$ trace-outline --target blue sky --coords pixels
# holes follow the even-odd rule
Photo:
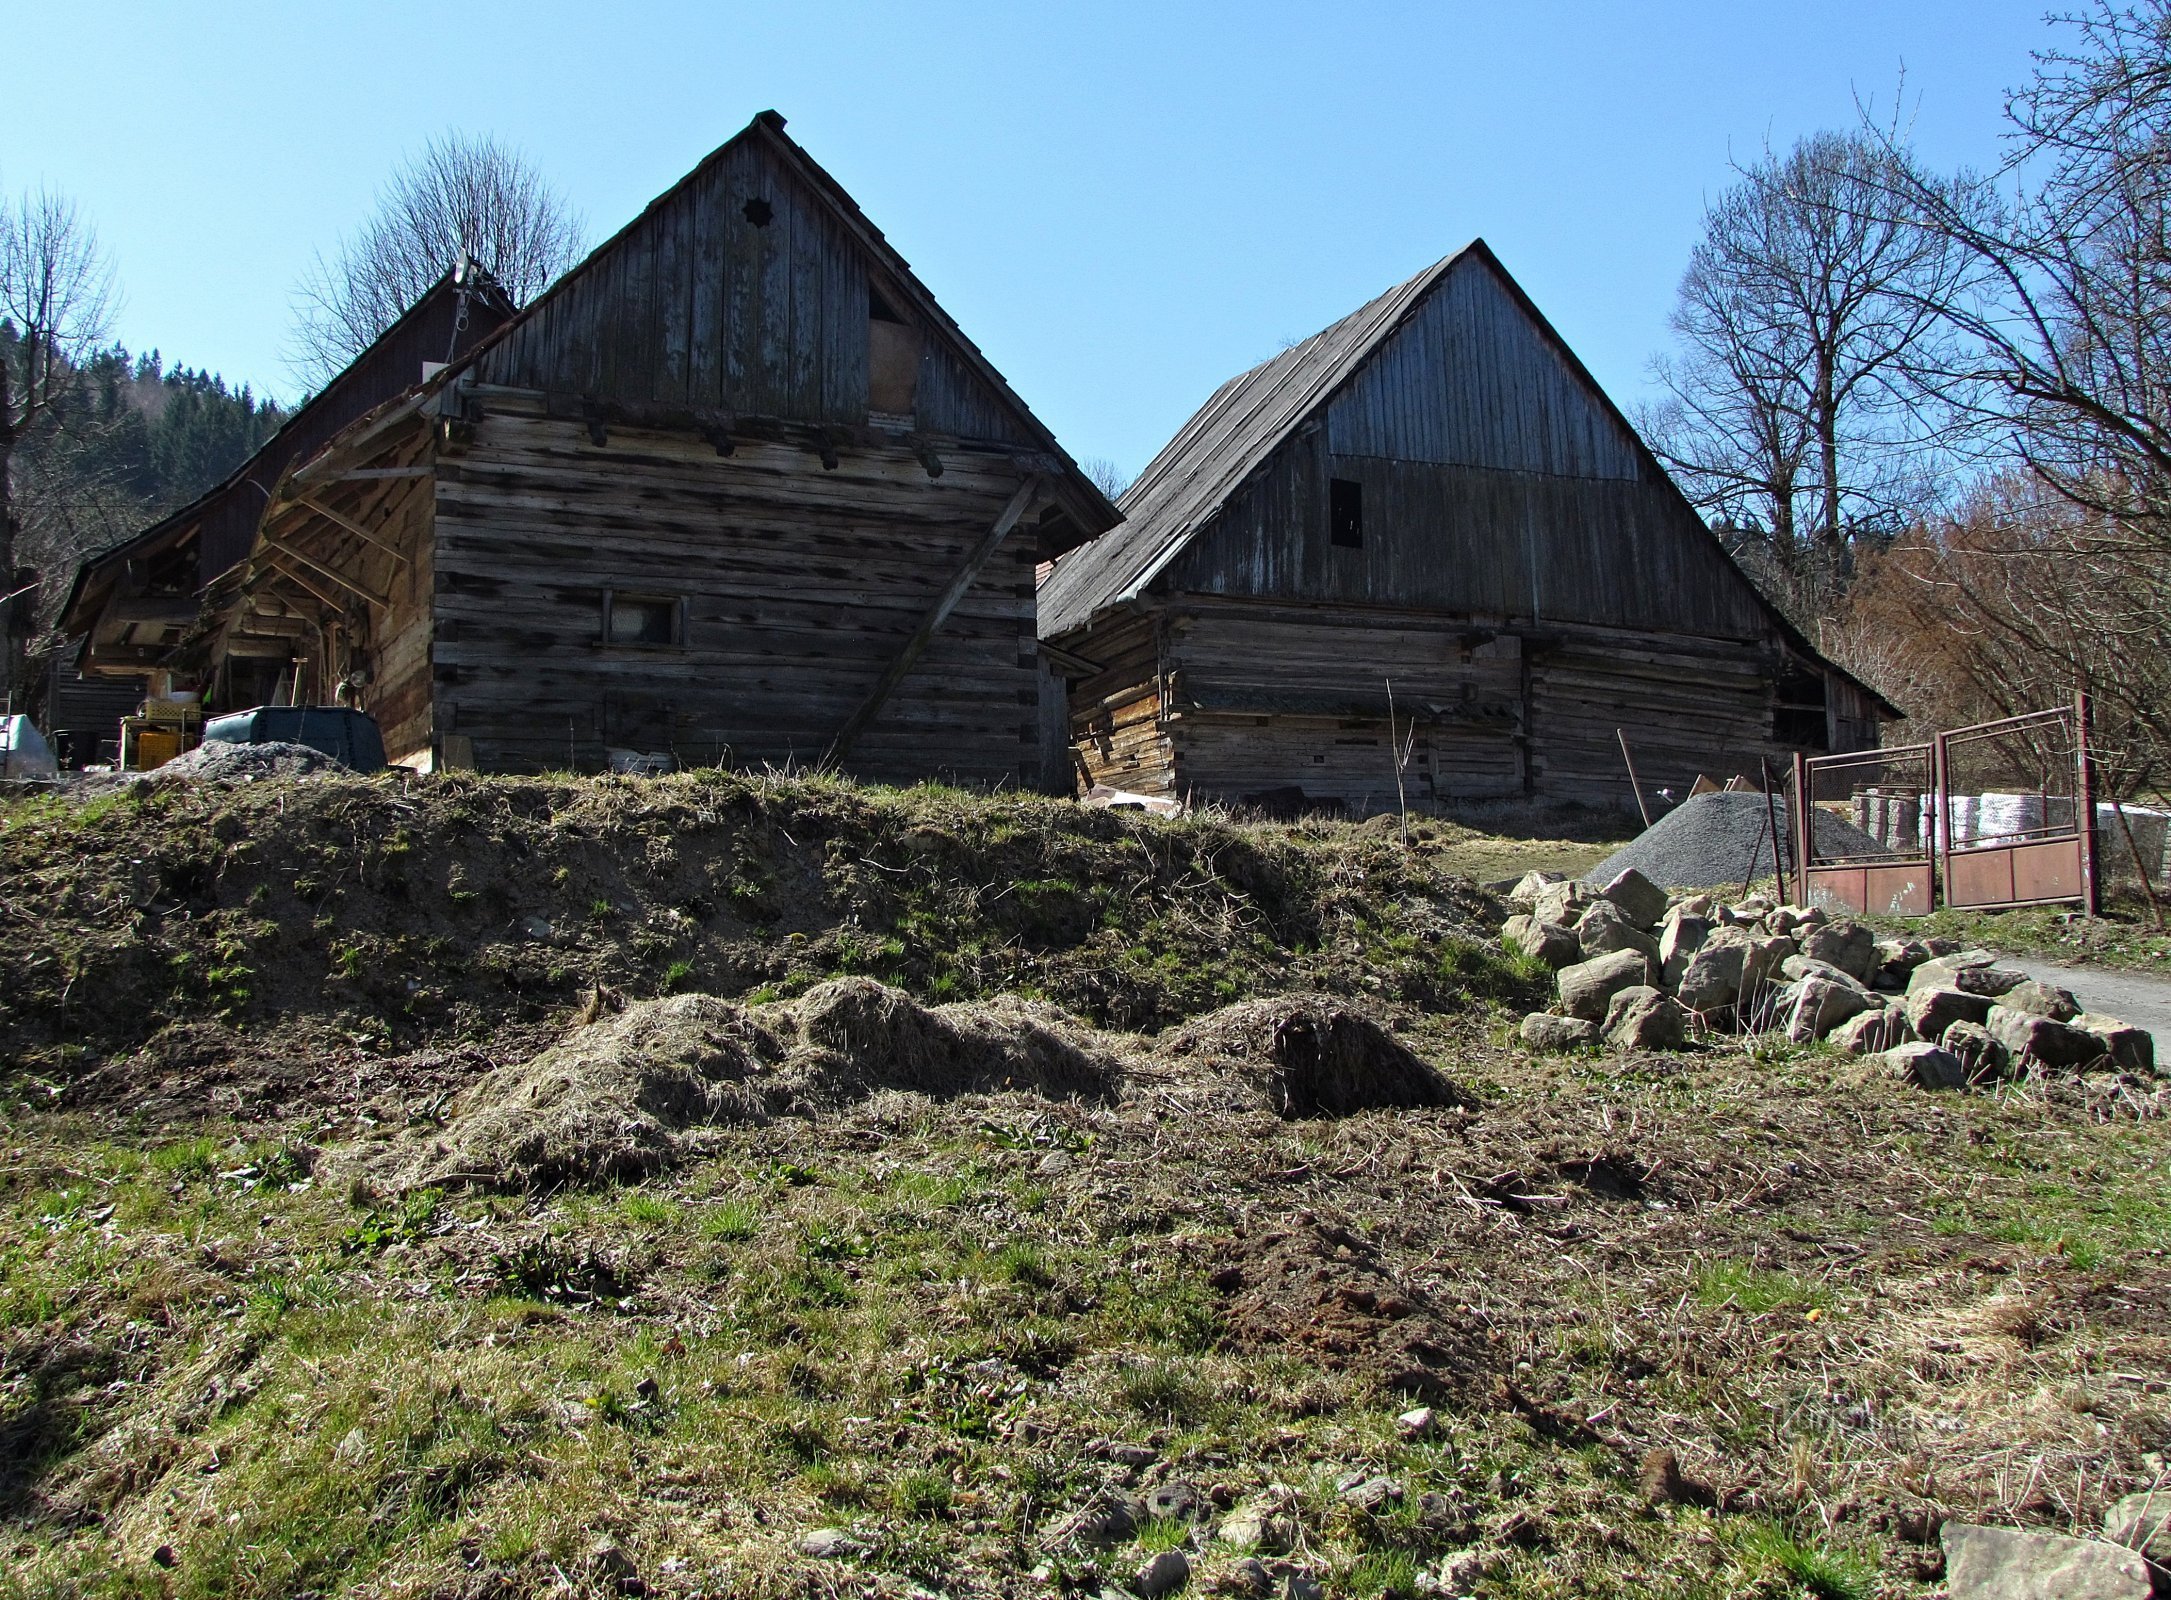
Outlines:
[[[2002,95],[2049,40],[2039,0],[1653,0],[1646,4],[978,4],[556,4],[121,4],[68,0],[11,19],[0,190],[47,182],[76,196],[111,246],[126,295],[118,336],[287,395],[291,290],[313,255],[366,214],[385,175],[434,131],[489,131],[518,145],[560,185],[601,239],[766,106],[839,179],[1072,452],[1136,471],[1217,383],[1481,234],[1618,400],[1640,396],[1705,199],[1727,183],[1729,160],[1854,118],[1857,96],[1889,109],[1904,68],[1918,147],[1940,166],[1995,159]]]

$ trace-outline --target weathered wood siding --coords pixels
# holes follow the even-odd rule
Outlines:
[[[1032,443],[1009,401],[993,392],[933,328],[911,317],[901,285],[883,281],[828,200],[798,175],[779,151],[759,138],[742,137],[723,147],[534,307],[529,315],[475,363],[481,383],[652,406],[850,426],[866,425],[870,406],[870,306],[876,293],[919,334],[920,351],[910,412],[919,432],[963,439]]]
[[[1171,742],[1178,786],[1226,799],[1291,786],[1356,811],[1375,809],[1395,785],[1389,710],[1410,753],[1403,786],[1413,802],[1517,794],[1522,791],[1520,641],[1406,613],[1370,617],[1332,608],[1277,609],[1250,607],[1176,608],[1169,622]]]
[[[1156,617],[1126,614],[1107,617],[1093,632],[1088,656],[1101,670],[1070,685],[1069,699],[1072,746],[1086,781],[1163,798],[1177,797],[1171,751],[1164,720],[1163,632]]]
[[[435,602],[434,491],[428,479],[405,484],[383,507],[377,527],[407,559],[386,574],[386,592],[393,603],[375,631],[371,689],[366,702],[383,735],[388,761],[417,764],[433,754],[435,729],[432,701],[431,627]]]
[[[1625,729],[1648,793],[1667,786],[1682,794],[1697,775],[1757,775],[1759,756],[1784,766],[1793,748],[1774,739],[1774,658],[1761,646],[1618,629],[1562,628],[1527,636],[1476,618],[1188,599],[1151,613],[1108,622],[1072,643],[1105,670],[1072,688],[1073,737],[1081,757],[1098,782],[1200,802],[1287,798],[1287,791],[1361,815],[1395,805],[1395,738],[1410,751],[1402,788],[1413,809],[1523,795],[1633,808],[1618,736]],[[1387,685],[1394,690],[1391,738]]]
[[[1749,584],[1616,417],[1516,303],[1486,261],[1466,259],[1316,417],[1283,444],[1156,586],[1161,592],[1272,596],[1498,615],[1546,623],[1578,622],[1744,639],[1767,635],[1768,617]],[[1329,481],[1338,477],[1363,485],[1363,547],[1335,547],[1328,531]]]
[[[949,452],[938,481],[905,449],[848,448],[829,472],[804,448],[744,441],[728,459],[688,434],[615,428],[599,447],[581,424],[495,408],[478,425],[472,446],[440,475],[435,512],[436,732],[471,739],[478,766],[503,771],[600,764],[609,748],[673,752],[686,762],[814,763],[1015,491],[1021,475],[1006,453]],[[854,749],[847,770],[887,782],[936,777],[977,784],[1040,783],[1040,691],[1032,583],[1037,541],[1023,526],[1002,546]],[[683,602],[683,642],[674,646],[609,645],[602,637],[603,593],[668,597]]]

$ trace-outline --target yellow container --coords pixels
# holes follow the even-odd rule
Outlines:
[[[143,727],[136,732],[134,769],[145,771],[154,769],[171,760],[182,752],[183,736],[178,733]]]

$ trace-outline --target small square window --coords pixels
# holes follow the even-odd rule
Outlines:
[[[1363,513],[1362,484],[1354,480],[1332,479],[1330,483],[1330,541],[1334,546],[1346,548],[1361,548],[1363,544]]]
[[[668,646],[679,644],[680,603],[675,597],[607,593],[604,600],[604,636],[607,642],[616,645]]]

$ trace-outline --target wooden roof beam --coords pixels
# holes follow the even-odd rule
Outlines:
[[[262,545],[268,554],[284,559],[289,565],[279,569],[326,604],[344,610],[343,602],[318,590],[292,570],[293,564],[306,568],[355,595],[383,609],[389,609],[389,598],[300,551],[291,545],[276,539],[267,532],[260,535]]]
[[[314,513],[360,540],[390,556],[403,567],[409,565],[408,558],[393,546],[384,542],[356,521],[334,510],[316,498],[304,494],[295,503]]]

